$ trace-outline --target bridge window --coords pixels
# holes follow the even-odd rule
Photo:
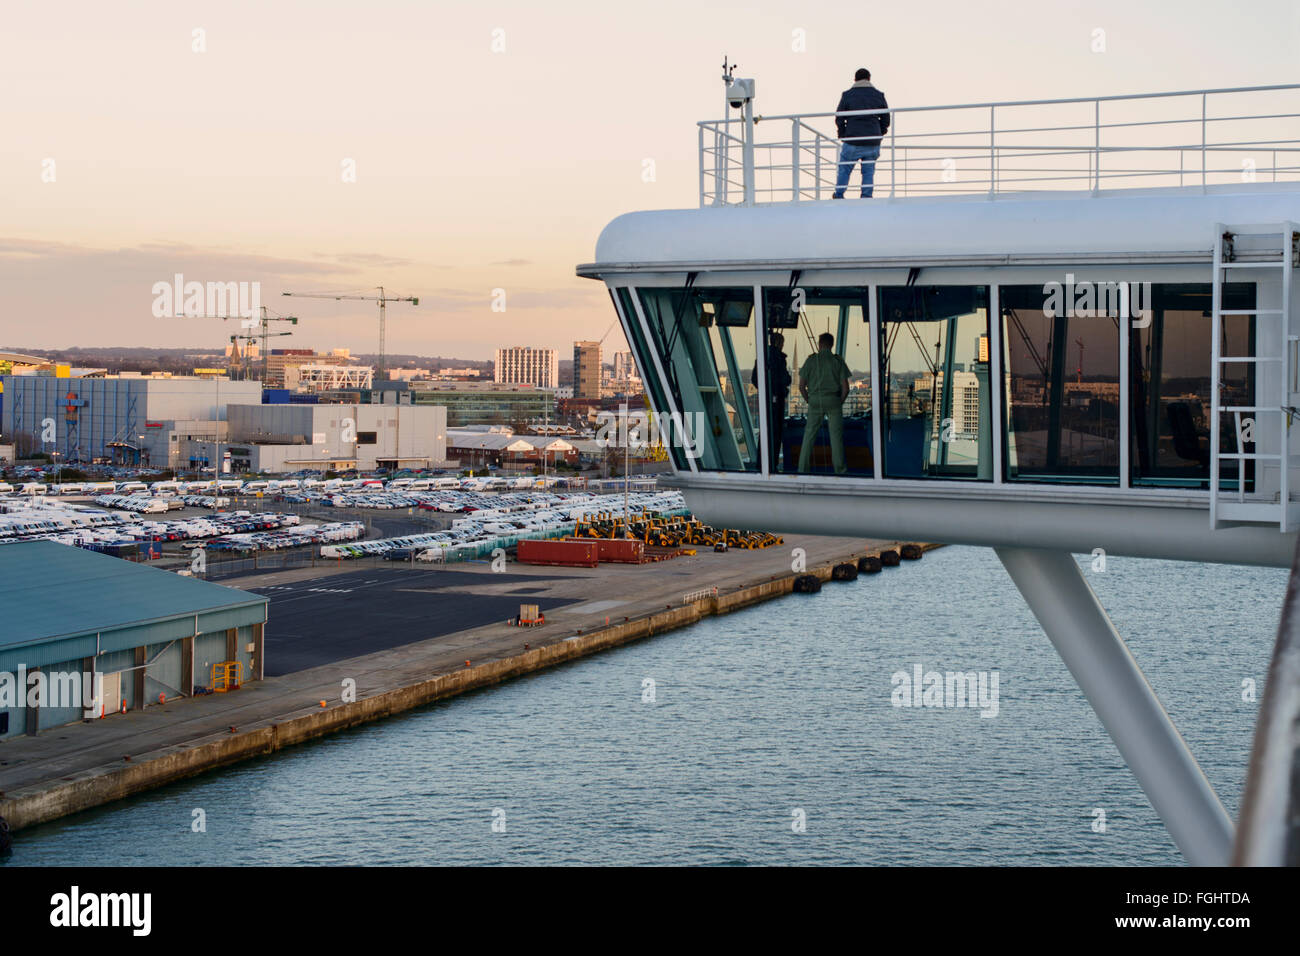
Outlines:
[[[1209,283],[1196,284],[1156,284],[1150,287],[1150,323],[1145,322],[1146,316],[1134,320],[1130,332],[1131,480],[1134,484],[1209,488],[1212,341],[1212,291]],[[1230,363],[1224,366],[1222,399],[1224,406],[1254,406],[1255,366],[1251,363]],[[1223,355],[1246,356],[1254,354],[1255,316],[1224,316]],[[1254,283],[1226,283],[1222,291],[1222,308],[1229,311],[1256,308]],[[1223,452],[1254,451],[1254,447],[1238,448],[1235,415],[1224,414],[1219,444]],[[1221,482],[1228,488],[1238,480],[1237,460],[1228,459],[1221,462]],[[1247,462],[1246,478],[1253,477],[1252,462]]]
[[[618,305],[621,310],[625,329],[629,330],[628,341],[643,372],[642,379],[654,413],[661,422],[671,421],[671,407],[665,397],[664,389],[650,356],[632,297],[632,290],[626,286],[616,290]],[[684,471],[689,469],[682,443],[665,440],[664,444],[670,449],[676,469]]]
[[[1071,276],[1068,281],[1028,286],[999,287],[1007,411],[1005,456],[1008,481],[1056,481],[1119,484],[1119,333],[1122,307],[1129,306],[1119,283],[1075,282]]]
[[[871,414],[872,410],[868,289],[860,287],[835,288],[801,287],[765,289],[768,383],[771,472],[873,475]],[[832,337],[831,360],[822,355],[818,340],[827,333]],[[847,394],[841,396],[840,375],[847,384]]]
[[[672,424],[676,433],[671,444],[688,445],[684,453],[697,455],[699,467],[710,470],[751,471],[759,470],[759,392],[756,374],[757,338],[752,286],[737,288],[643,288],[639,292],[655,350],[664,362],[670,391],[683,420]]]
[[[883,475],[892,478],[931,478],[992,480],[992,441],[989,363],[988,291],[986,286],[910,286],[880,288],[879,295]]]

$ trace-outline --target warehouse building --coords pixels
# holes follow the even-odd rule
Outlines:
[[[51,375],[0,375],[0,386],[5,397],[0,418],[0,433],[17,445],[20,452],[41,451],[58,454],[62,460],[88,462],[103,460],[162,468],[184,466],[182,447],[186,436],[208,435],[219,440],[227,404],[261,401],[261,382],[194,377],[153,377],[125,374],[117,376],[88,378]]]
[[[227,412],[230,443],[221,450],[230,454],[233,470],[272,474],[311,469],[437,468],[447,466],[447,413],[445,407],[358,403],[354,404],[317,404],[229,405]],[[197,448],[198,454],[215,454],[217,449]]]
[[[195,693],[195,688],[212,689],[226,677],[241,682],[263,679],[265,626],[269,601],[264,597],[78,548],[45,540],[0,546],[0,577],[10,598],[5,602],[0,630],[0,739],[49,729],[93,717],[112,715]]]

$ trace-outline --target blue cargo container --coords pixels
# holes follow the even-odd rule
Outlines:
[[[264,388],[262,394],[262,400],[263,404],[288,404],[291,400],[291,392],[287,389],[278,389]]]

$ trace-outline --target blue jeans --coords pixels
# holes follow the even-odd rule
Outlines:
[[[835,198],[843,198],[854,164],[861,161],[862,189],[861,194],[862,198],[871,198],[873,191],[875,163],[880,153],[880,145],[860,146],[842,142],[837,172],[836,186],[834,194]]]

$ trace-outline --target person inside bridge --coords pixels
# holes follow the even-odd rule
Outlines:
[[[850,372],[846,364],[834,351],[834,336],[827,331],[818,337],[818,351],[807,358],[800,370],[800,391],[807,404],[806,424],[801,447],[798,470],[800,474],[808,473],[816,437],[823,420],[827,422],[833,467],[836,474],[845,474],[846,468],[843,441],[843,404],[849,393]]]
[[[784,338],[780,333],[774,332],[770,334],[766,362],[766,368],[769,384],[769,450],[770,472],[779,472],[779,458],[783,437],[784,423],[788,406],[788,396],[791,380],[787,357],[783,350]],[[759,388],[757,362],[751,374],[751,385]]]
[[[888,112],[872,115],[836,116],[836,126],[841,145],[836,184],[832,199],[843,199],[854,164],[860,161],[862,179],[861,198],[871,198],[873,194],[874,170],[880,151],[882,138],[889,128],[890,118]],[[856,70],[854,84],[842,93],[836,112],[884,109],[888,107],[885,95],[870,82],[870,70],[863,68]]]

